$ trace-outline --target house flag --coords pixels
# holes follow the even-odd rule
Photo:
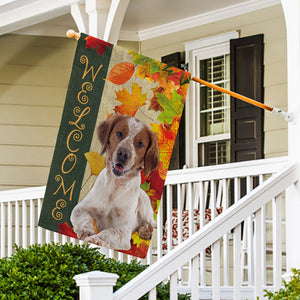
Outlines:
[[[164,184],[191,77],[190,73],[82,33],[77,45],[63,112],[46,189],[44,200],[39,220],[39,226],[72,237],[143,258],[147,253],[161,198]]]

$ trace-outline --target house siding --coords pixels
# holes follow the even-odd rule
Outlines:
[[[76,46],[76,41],[65,38],[9,34],[0,36],[0,156],[0,190],[39,186],[46,184],[62,113]],[[120,42],[121,46],[138,51],[138,42]]]
[[[264,34],[264,83],[265,103],[287,111],[287,64],[286,41],[286,30],[284,17],[281,5],[271,7],[224,20],[205,25],[145,41],[141,43],[142,54],[158,59],[163,56],[175,52],[184,52],[185,48],[184,43],[236,30],[240,32],[240,37],[244,37],[259,34]],[[265,137],[264,146],[264,154],[265,158],[283,156],[287,155],[287,122],[276,116],[265,111],[264,133]]]

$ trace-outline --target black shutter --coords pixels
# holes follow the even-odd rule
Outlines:
[[[263,77],[263,53],[264,51],[263,34],[238,39],[230,40],[230,74],[231,90],[243,95],[261,102],[264,100]],[[231,97],[231,161],[236,162],[263,158],[264,135],[263,132],[263,120],[264,114],[263,110],[240,100]]]
[[[169,166],[169,170],[180,169],[182,168],[185,163],[185,111],[183,111],[180,124],[174,146]],[[174,67],[181,68],[181,56],[180,52],[176,52],[162,57],[161,60],[162,62]]]

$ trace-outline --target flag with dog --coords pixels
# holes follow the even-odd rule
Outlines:
[[[147,253],[161,198],[174,143],[182,114],[190,78],[190,73],[87,35],[81,34],[76,50],[66,99],[39,221],[41,227],[105,247],[143,258]]]

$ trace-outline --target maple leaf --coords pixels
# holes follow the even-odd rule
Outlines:
[[[106,42],[91,36],[88,36],[85,38],[86,42],[86,48],[92,48],[93,50],[97,48],[98,55],[100,56],[106,51],[106,47],[112,48],[112,44]]]
[[[159,111],[163,111],[163,109],[160,104],[159,104],[157,100],[158,100],[158,99],[155,94],[154,95],[150,100],[150,104],[148,109],[150,110]]]
[[[128,81],[132,76],[135,70],[135,66],[133,63],[127,62],[124,62],[114,65],[109,74],[108,78],[106,79],[115,84],[121,85]]]
[[[58,233],[66,235],[77,239],[77,234],[74,232],[72,227],[66,222],[64,223],[59,223],[58,225],[59,229]]]
[[[181,116],[184,105],[183,101],[182,100],[182,96],[177,93],[175,90],[172,95],[172,100],[169,100],[164,94],[156,93],[157,99],[158,97],[157,101],[161,106],[163,108],[163,112],[156,118],[162,122],[165,122],[170,125],[173,121],[174,117]]]
[[[149,80],[147,81],[151,81],[150,76],[151,76],[150,69],[150,63],[146,63],[146,64],[141,65],[137,67],[137,71],[135,75],[136,77],[140,77],[141,79],[145,79],[145,78]]]
[[[150,63],[153,59],[150,58],[138,53],[129,50],[129,54],[131,54],[133,58],[133,62],[136,64],[141,65],[143,65],[147,63]]]
[[[180,85],[188,84],[190,82],[191,78],[191,73],[187,72],[183,72],[185,73],[182,73],[182,75],[180,79]]]
[[[120,91],[116,91],[116,100],[120,101],[122,104],[115,107],[113,111],[118,112],[123,115],[125,114],[132,117],[136,114],[137,111],[140,106],[144,106],[147,98],[147,94],[142,94],[142,87],[139,87],[137,83],[133,83],[132,88],[132,94],[129,93],[126,88],[124,88]]]
[[[96,152],[91,151],[84,154],[90,166],[91,170],[91,175],[99,175],[99,174],[105,167],[105,157],[101,156],[98,152]]]
[[[180,84],[180,80],[182,76],[182,74],[185,72],[182,70],[178,69],[178,71],[171,75],[170,75],[168,79],[173,81],[176,84],[174,85],[178,85]]]

